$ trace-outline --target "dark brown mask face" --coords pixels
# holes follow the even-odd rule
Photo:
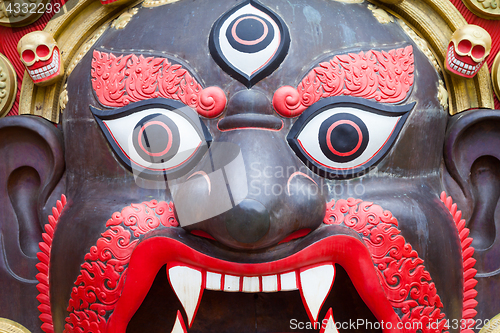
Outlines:
[[[214,332],[248,332],[305,331],[316,321],[344,323],[364,319],[356,325],[343,328],[356,331],[433,332],[446,330],[444,321],[462,317],[462,249],[453,217],[438,197],[443,190],[440,174],[447,116],[437,97],[439,74],[397,21],[381,24],[366,4],[313,0],[293,4],[288,1],[245,1],[238,3],[219,0],[182,1],[152,8],[141,7],[123,30],[108,29],[67,79],[70,102],[63,117],[66,149],[68,205],[56,228],[50,270],[55,331],[76,331],[89,324],[95,332]]]

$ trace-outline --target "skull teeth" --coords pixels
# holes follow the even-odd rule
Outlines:
[[[480,63],[474,66],[465,63],[456,58],[454,51],[450,48],[448,52],[448,66],[457,72],[467,76],[472,76],[476,74],[479,70],[481,67],[482,63]]]
[[[319,312],[330,291],[334,281],[335,271],[333,264],[329,263],[309,268],[304,268],[299,270],[264,276],[242,276],[205,271],[180,264],[168,265],[168,279],[173,290],[176,294],[186,313],[188,327],[192,326],[204,289],[216,291],[249,293],[300,290],[305,309],[312,321],[317,321]],[[173,332],[182,332],[178,317]]]
[[[34,81],[38,81],[42,79],[47,78],[51,76],[57,72],[59,67],[59,57],[58,52],[54,52],[51,63],[46,66],[33,70],[28,70],[28,72],[31,77]]]

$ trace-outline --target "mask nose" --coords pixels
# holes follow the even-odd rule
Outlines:
[[[270,228],[270,216],[268,211],[262,203],[252,199],[244,199],[239,205],[232,209],[226,217],[225,225],[229,235],[237,241],[243,243],[256,243],[262,239],[268,232]]]
[[[246,89],[237,92],[230,98],[225,117],[219,122],[218,126],[221,131],[242,128],[257,128],[279,130],[282,126],[282,122],[278,117],[274,116],[273,108],[271,103],[264,93],[256,89]]]

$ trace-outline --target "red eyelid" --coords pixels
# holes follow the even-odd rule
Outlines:
[[[204,89],[188,71],[179,64],[172,64],[167,58],[138,56],[134,54],[118,56],[110,53],[94,50],[93,54],[91,74],[92,80],[92,86],[101,104],[110,107],[122,107],[134,102],[161,97],[179,101],[194,109],[203,117],[212,118],[218,117],[225,109],[227,101],[225,94],[220,87],[208,87]],[[133,78],[125,75],[130,72],[152,73],[147,78],[142,76],[137,77],[143,82],[135,82]],[[114,87],[124,85],[124,93],[118,96],[113,96]],[[177,80],[184,80],[187,84],[181,84],[173,88],[171,83]],[[100,68],[108,68],[105,74]],[[130,86],[134,86],[136,91],[132,90]],[[122,69],[125,62],[126,70]]]
[[[411,90],[414,80],[414,62],[413,49],[411,45],[404,48],[391,50],[387,52],[371,50],[367,52],[353,53],[335,56],[328,62],[324,62],[310,71],[308,74],[296,88],[289,86],[280,87],[273,96],[273,106],[278,114],[284,117],[291,118],[299,116],[311,105],[323,98],[344,95],[369,99],[374,99],[378,102],[385,103],[398,103],[406,99]],[[395,89],[396,81],[399,87]],[[352,81],[345,78],[352,77]],[[373,78],[374,82],[367,80]],[[394,91],[399,91],[395,95]]]

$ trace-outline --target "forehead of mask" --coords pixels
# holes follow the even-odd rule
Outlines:
[[[415,81],[411,95],[404,103],[417,102],[393,149],[378,166],[383,171],[405,175],[432,173],[439,169],[447,115],[441,107],[437,97],[438,75],[427,58],[404,32],[397,22],[386,24],[380,24],[365,4],[350,4],[327,0],[290,1],[284,0],[264,0],[260,2],[280,16],[289,28],[291,42],[288,54],[278,69],[253,87],[265,93],[270,101],[278,88],[284,85],[296,86],[305,75],[320,62],[327,61],[337,54],[374,50],[389,50],[413,44],[415,63]],[[223,0],[201,0],[194,2],[183,0],[174,3],[153,8],[138,7],[139,11],[123,30],[109,28],[94,46],[96,50],[103,49],[118,52],[141,54],[141,50],[153,50],[155,56],[160,57],[164,54],[181,60],[203,86],[220,86],[228,95],[244,88],[242,84],[232,78],[214,62],[209,52],[208,41],[211,28],[218,18],[237,3]],[[131,175],[121,167],[114,157],[97,125],[92,123],[93,119],[89,109],[89,104],[102,109],[93,94],[90,75],[92,55],[90,50],[68,78],[69,103],[63,117],[68,158],[67,171],[86,177],[94,175],[118,176]],[[218,134],[215,119],[205,122],[217,141]],[[294,121],[286,121],[282,136],[276,135],[277,140],[284,139]]]

